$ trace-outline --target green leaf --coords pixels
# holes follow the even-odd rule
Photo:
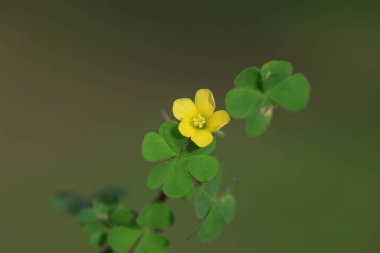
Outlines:
[[[236,202],[235,198],[232,194],[228,194],[224,196],[220,199],[220,201],[219,206],[221,215],[223,218],[226,224],[230,224],[232,221],[235,215],[236,209]]]
[[[142,154],[144,158],[148,161],[156,161],[165,160],[172,157],[176,156],[176,154],[170,147],[163,138],[163,137],[158,134],[154,132],[149,132],[151,133],[146,134],[143,140],[142,147]]]
[[[159,130],[159,133],[170,147],[171,147],[173,151],[179,153],[182,148],[182,146],[186,138],[179,132],[178,127],[178,122],[170,120],[169,121],[165,121],[161,126]]]
[[[140,237],[142,233],[142,230],[138,229],[134,229],[116,226],[111,229],[108,236],[108,243],[112,250],[116,252],[117,253],[124,253],[131,249]]]
[[[104,228],[104,224],[102,222],[98,221],[92,221],[84,224],[84,230],[87,235],[90,235],[96,233],[103,232]]]
[[[195,204],[196,216],[202,220],[206,217],[209,210],[215,201],[220,186],[222,174],[220,169],[217,175],[210,181],[204,183],[199,187],[197,189],[195,196]]]
[[[283,80],[287,77],[291,75],[293,70],[292,64],[286,61],[269,61],[262,66],[261,71],[261,76],[263,84],[263,88],[265,92],[269,91],[271,89],[276,86],[279,82]]]
[[[213,206],[205,219],[200,226],[199,229],[196,234],[198,239],[203,242],[206,242],[218,238],[223,231],[225,224],[223,219],[217,207]]]
[[[213,138],[213,140],[211,144],[203,148],[198,147],[195,143],[191,142],[189,142],[184,151],[182,155],[183,156],[189,156],[202,155],[206,155],[211,154],[215,151],[216,147],[216,138]]]
[[[170,227],[173,223],[174,219],[173,220],[173,215],[171,211],[168,206],[162,203],[153,203],[146,205],[141,211],[137,219],[137,223],[141,226],[150,227],[148,228],[155,229],[165,229]]]
[[[86,208],[81,211],[77,217],[78,222],[83,225],[90,222],[97,221],[97,215],[98,215],[96,211],[90,208]]]
[[[301,110],[307,105],[309,98],[310,90],[310,86],[308,81],[304,75],[300,74],[296,74],[290,77],[289,77],[281,82],[268,93],[268,95],[272,100],[285,109],[292,112],[296,112]]]
[[[254,67],[249,67],[240,72],[236,77],[234,81],[234,83],[235,87],[240,88],[248,88],[256,90],[261,90],[260,83],[260,71],[258,68]]]
[[[105,233],[101,232],[97,232],[90,235],[90,245],[98,249],[102,247],[106,242],[107,238]]]
[[[180,198],[188,196],[193,190],[194,187],[192,179],[188,173],[185,170],[179,163],[177,159],[175,159],[175,163],[173,168],[170,173],[167,177],[163,185],[163,190],[164,194],[171,198]]]
[[[147,231],[143,236],[136,248],[135,253],[164,253],[168,252],[169,245],[169,241],[164,237],[163,236],[150,231]]]
[[[248,117],[246,122],[246,126],[245,130],[248,136],[255,137],[262,135],[260,134],[263,134],[270,124],[271,123],[273,107],[265,107],[261,104],[254,108]]]
[[[105,188],[98,191],[93,195],[92,199],[99,203],[101,203],[105,205],[114,205],[118,204],[120,200],[125,194],[126,193],[124,189],[119,188],[115,187],[107,187],[109,188]]]
[[[49,201],[52,207],[59,211],[67,212],[68,213],[72,215],[77,215],[80,211],[89,206],[89,201],[81,197],[74,193],[68,192],[60,192],[55,194],[49,199]]]
[[[183,160],[183,164],[194,178],[201,182],[209,181],[210,180],[217,174],[219,166],[219,162],[218,161],[214,156],[206,155],[201,155],[199,156],[192,156],[188,157]]]
[[[158,188],[164,183],[168,176],[174,170],[178,163],[177,163],[176,159],[172,159],[159,165],[152,170],[149,174],[147,180],[147,185],[149,189],[156,189]]]
[[[132,224],[135,219],[135,217],[131,209],[126,207],[118,207],[112,212],[110,218],[111,222],[112,222],[118,225],[124,226],[128,226]]]
[[[229,91],[226,96],[226,108],[233,118],[240,119],[246,118],[252,110],[255,105],[259,102],[262,96],[262,94],[258,91],[253,90],[245,88],[236,88]]]

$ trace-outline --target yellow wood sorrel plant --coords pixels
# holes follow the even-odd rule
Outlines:
[[[142,155],[146,161],[159,163],[149,174],[147,180],[147,188],[160,191],[155,199],[140,209],[134,209],[119,202],[124,192],[118,189],[108,189],[100,191],[89,198],[84,198],[75,194],[64,192],[58,193],[50,199],[54,207],[76,216],[78,222],[90,239],[90,243],[104,253],[123,253],[127,252],[146,253],[163,253],[169,251],[169,240],[161,234],[173,225],[174,215],[165,202],[169,198],[183,198],[187,200],[194,200],[196,217],[200,219],[200,225],[189,232],[197,237],[200,241],[205,242],[216,239],[233,219],[235,213],[236,201],[230,190],[224,191],[219,190],[222,176],[218,159],[212,155],[217,146],[214,133],[230,122],[230,117],[237,119],[246,119],[245,133],[250,136],[255,137],[261,135],[269,125],[275,108],[280,107],[291,112],[296,112],[304,108],[309,101],[310,86],[305,76],[301,74],[293,74],[292,64],[285,61],[270,61],[260,68],[248,67],[238,74],[234,81],[235,87],[226,94],[226,110],[217,110],[212,92],[207,89],[201,89],[196,92],[194,101],[188,98],[180,98],[173,102],[173,115],[178,121],[171,120],[165,114],[165,121],[160,127],[158,133],[150,132],[145,135],[142,144]]]

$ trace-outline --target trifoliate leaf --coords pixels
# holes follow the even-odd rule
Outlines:
[[[236,209],[236,202],[235,197],[231,194],[227,194],[220,199],[219,206],[220,213],[224,220],[226,224],[230,224],[232,221],[235,215]]]
[[[246,126],[245,130],[248,136],[255,137],[262,135],[260,134],[263,134],[270,124],[272,117],[272,113],[273,109],[271,106],[267,107],[266,107],[260,103],[260,104],[255,107],[249,115],[246,122]]]
[[[223,231],[225,224],[223,219],[217,207],[213,206],[210,210],[206,218],[201,224],[196,234],[198,239],[203,242],[206,242],[218,238],[219,236]]]
[[[117,253],[124,253],[131,249],[132,247],[137,241],[140,237],[142,233],[142,229],[134,229],[116,226],[111,229],[108,236],[107,241],[112,250]]]
[[[147,180],[147,185],[149,189],[156,189],[160,187],[172,172],[177,165],[178,167],[178,161],[177,163],[176,159],[172,159],[157,166],[149,173]]]
[[[196,215],[198,218],[203,220],[206,216],[208,214],[209,210],[214,203],[216,199],[217,194],[219,190],[222,175],[221,170],[219,170],[217,175],[210,181],[201,184],[201,186],[197,188],[197,190],[195,196],[195,205]]]
[[[110,221],[118,225],[124,226],[128,226],[134,223],[135,217],[131,209],[126,207],[124,207],[120,206],[122,207],[118,207],[114,210],[112,212],[110,216]]]
[[[203,148],[198,147],[195,143],[191,142],[189,142],[185,149],[183,153],[183,156],[189,156],[202,155],[206,155],[211,154],[215,151],[216,147],[216,138],[213,138],[213,140],[211,144]]]
[[[171,211],[168,206],[162,203],[153,203],[146,205],[141,211],[137,219],[137,223],[141,226],[150,227],[148,228],[155,229],[165,229],[169,227],[173,224],[173,215]]]
[[[201,182],[209,181],[210,180],[217,174],[219,166],[219,162],[218,161],[214,156],[206,155],[200,155],[198,156],[192,156],[188,157],[183,160],[183,164],[185,167],[190,173],[194,178]]]
[[[268,96],[276,103],[285,109],[292,112],[296,112],[301,110],[307,105],[309,98],[310,90],[310,86],[308,81],[304,75],[300,74],[296,74],[287,78],[281,82],[275,87],[268,92]]]
[[[262,96],[262,94],[258,91],[254,90],[245,88],[236,88],[229,91],[226,96],[226,108],[233,118],[240,119],[246,118],[252,110],[260,100]]]
[[[142,154],[145,159],[149,161],[156,161],[165,160],[172,157],[176,156],[176,154],[170,147],[163,138],[163,137],[158,134],[154,132],[149,132],[151,133],[146,134],[143,140],[142,145]]]
[[[234,81],[234,83],[235,87],[240,88],[248,88],[261,91],[260,82],[260,71],[258,68],[254,67],[249,67],[240,72],[236,77]]]
[[[175,162],[170,174],[167,177],[163,185],[163,190],[164,194],[171,198],[181,198],[189,195],[192,191],[194,187],[192,179],[189,174],[185,170],[179,163],[175,158]]]
[[[169,246],[169,241],[163,236],[153,232],[149,231],[146,231],[140,241],[135,250],[135,253],[164,253],[168,252]]]
[[[286,61],[269,61],[262,66],[261,71],[261,78],[263,85],[263,90],[266,92],[273,88],[274,87],[281,81],[292,74],[293,69],[292,64]]]
[[[171,147],[174,152],[179,152],[182,148],[182,146],[186,138],[179,132],[178,127],[178,122],[177,122],[170,120],[169,121],[165,121],[161,126],[159,130],[159,133],[170,147]]]

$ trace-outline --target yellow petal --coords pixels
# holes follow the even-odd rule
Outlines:
[[[194,103],[191,99],[187,98],[182,98],[175,100],[173,104],[173,115],[174,115],[176,119],[181,120],[187,117],[191,117],[196,114],[196,108]]]
[[[190,118],[186,118],[182,120],[179,125],[178,128],[181,134],[186,137],[189,137],[194,134],[195,130],[197,130],[193,127],[192,123],[192,119]]]
[[[213,136],[210,131],[206,130],[199,130],[195,129],[194,133],[191,135],[191,139],[197,146],[201,147],[205,147],[209,145],[213,140]]]
[[[207,121],[207,129],[211,131],[212,132],[214,132],[218,130],[230,122],[230,117],[227,111],[223,110],[218,110],[220,111],[216,111]]]
[[[197,91],[195,98],[195,104],[198,111],[201,115],[208,118],[209,117],[212,115],[215,109],[215,101],[212,92],[208,89],[201,89]]]

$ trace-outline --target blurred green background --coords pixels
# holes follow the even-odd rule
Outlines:
[[[96,189],[114,185],[124,187],[129,192],[125,200],[131,206],[140,207],[156,194],[145,187],[146,177],[153,165],[143,161],[139,150],[144,133],[157,129],[162,120],[159,109],[170,111],[172,100],[181,97],[192,97],[198,88],[211,88],[214,92],[218,108],[224,108],[224,96],[231,87],[234,76],[245,67],[258,66],[271,59],[291,60],[296,72],[306,73],[312,85],[312,97],[307,109],[297,114],[276,110],[272,125],[263,137],[252,139],[244,136],[242,121],[234,121],[225,128],[226,137],[219,141],[217,155],[225,167],[225,185],[238,178],[234,191],[238,200],[238,212],[235,222],[228,227],[220,239],[205,245],[187,238],[197,224],[191,202],[169,201],[176,214],[177,224],[168,234],[172,240],[171,252],[312,253],[380,253],[380,174],[379,93],[380,25],[379,4],[362,1],[341,2],[335,1],[178,1],[94,0],[85,1],[0,1],[0,245],[2,252],[37,252],[41,253],[94,252],[88,245],[86,236],[72,219],[51,209],[48,204],[48,197],[58,190],[67,189],[88,195]]]

